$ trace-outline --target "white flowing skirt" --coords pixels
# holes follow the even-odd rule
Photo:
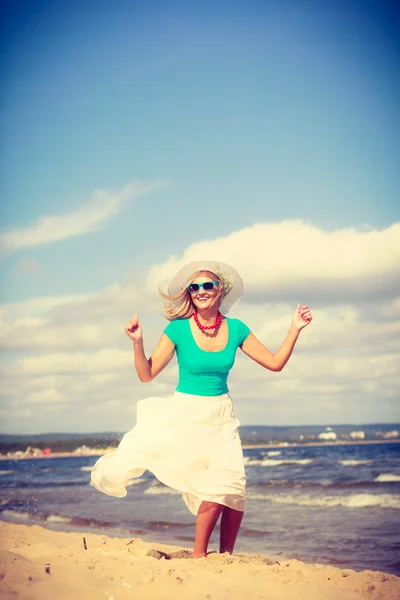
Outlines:
[[[202,501],[215,502],[239,511],[244,511],[246,481],[241,443],[238,430],[239,422],[234,415],[231,400],[228,394],[210,397],[175,392],[170,398],[154,397],[139,401],[137,405],[137,425],[125,435],[116,450],[102,456],[96,463],[91,474],[92,484],[100,491],[110,496],[123,497],[127,494],[126,487],[130,479],[141,476],[146,470],[150,470],[161,483],[182,492],[183,499],[191,512],[196,516]]]

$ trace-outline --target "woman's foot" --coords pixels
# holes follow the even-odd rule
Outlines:
[[[202,553],[196,552],[198,553],[193,552],[191,557],[194,558],[200,558],[207,557],[207,553]]]

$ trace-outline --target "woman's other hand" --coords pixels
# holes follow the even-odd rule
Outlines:
[[[308,325],[309,325],[312,320],[312,315],[310,310],[308,306],[302,306],[298,303],[295,313],[292,319],[292,325],[299,331]]]
[[[143,336],[143,331],[136,313],[125,325],[125,332],[135,343],[141,340]]]

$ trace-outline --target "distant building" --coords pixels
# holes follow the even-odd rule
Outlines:
[[[396,438],[399,437],[399,432],[396,430],[392,430],[394,431],[385,432],[383,436],[386,439]]]
[[[319,439],[327,441],[330,440],[336,441],[337,437],[337,435],[334,431],[333,432],[331,427],[326,427],[326,431],[322,433],[321,432],[318,436]]]
[[[351,440],[352,439],[365,439],[365,435],[364,431],[354,431],[350,433]]]
[[[334,442],[337,438],[337,434],[336,433],[332,431],[333,432],[324,432],[318,435],[318,438],[322,440],[334,440]]]
[[[87,446],[88,445],[82,445],[74,450],[74,453],[77,454],[88,454],[92,452],[92,448]]]
[[[38,457],[39,457],[42,455],[42,451],[41,449],[29,446],[28,446],[23,453],[23,456]]]

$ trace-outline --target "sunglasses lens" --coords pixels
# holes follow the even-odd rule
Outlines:
[[[199,284],[193,283],[194,284],[190,284],[188,287],[190,293],[194,293],[198,291],[199,289]]]
[[[203,285],[204,290],[209,291],[213,290],[214,286],[214,283],[212,282],[205,282]]]

